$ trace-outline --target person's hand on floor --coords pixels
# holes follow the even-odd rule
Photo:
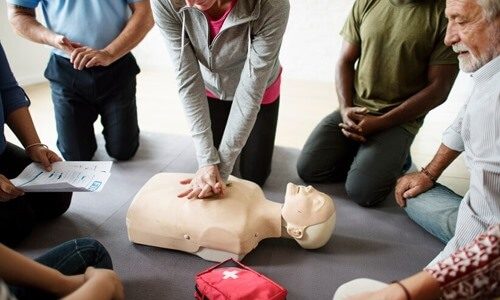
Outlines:
[[[26,149],[26,153],[30,158],[33,162],[41,163],[45,170],[50,171],[51,171],[51,164],[54,162],[61,161],[61,158],[54,152],[49,149],[45,145],[41,144],[37,144],[37,145],[30,147]]]
[[[8,179],[4,176],[0,174],[0,202],[6,202],[21,196],[24,195],[24,192],[13,185],[9,179]]]
[[[395,189],[395,195],[396,201],[400,207],[405,207],[407,199],[415,197],[424,192],[430,189],[435,184],[428,176],[421,172],[416,172],[404,176],[398,179]]]
[[[226,186],[221,176],[217,165],[210,165],[199,168],[193,179],[183,179],[180,183],[184,185],[189,185],[189,188],[178,195],[178,197],[186,197],[189,199],[197,198],[201,199],[210,197],[216,195],[222,195],[226,188]]]

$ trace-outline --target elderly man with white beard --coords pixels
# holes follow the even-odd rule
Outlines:
[[[500,239],[500,0],[447,0],[445,13],[449,21],[444,44],[451,46],[458,55],[460,70],[471,74],[474,84],[473,91],[452,124],[443,134],[442,143],[431,162],[419,172],[406,175],[399,179],[395,191],[396,200],[413,220],[446,244],[444,250],[422,271],[412,276],[389,285],[369,279],[357,279],[343,285],[336,292],[334,300],[426,299],[490,299],[500,296],[500,279],[498,275]],[[436,181],[442,173],[463,151],[470,174],[470,189],[463,198]]]
[[[472,77],[474,84],[472,94],[462,108],[452,125],[444,132],[441,145],[431,162],[419,172],[407,175],[399,179],[395,191],[397,203],[404,207],[409,217],[425,229],[447,244],[444,250],[432,262],[437,262],[471,241],[479,234],[487,229],[489,225],[500,223],[500,0],[447,0],[446,14],[448,22],[445,44],[451,46],[458,55],[460,69],[468,73],[473,72]],[[461,197],[436,181],[442,173],[463,151],[470,175],[470,187],[465,196]]]

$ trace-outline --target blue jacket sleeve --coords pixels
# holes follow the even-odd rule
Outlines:
[[[11,70],[9,65],[3,48],[0,43],[0,101],[3,109],[4,119],[13,111],[21,107],[29,105],[29,102],[25,94],[23,89],[19,86]]]

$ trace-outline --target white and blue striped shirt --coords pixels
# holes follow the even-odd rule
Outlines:
[[[454,237],[450,240],[444,249],[430,264],[434,264],[470,242],[479,234],[485,231],[489,225],[500,223],[500,55],[475,72],[472,76],[474,82],[474,86],[470,97],[459,113],[452,125],[444,132],[442,141],[444,145],[453,150],[465,152],[465,161],[470,173],[470,188],[461,203],[459,209]]]

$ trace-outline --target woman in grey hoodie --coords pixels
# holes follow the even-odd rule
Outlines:
[[[240,156],[240,169],[241,177],[262,185],[269,176],[278,114],[281,71],[279,60],[279,52],[289,15],[289,0],[153,0],[152,4],[155,20],[166,41],[168,52],[175,66],[180,98],[191,126],[190,130],[195,144],[199,168],[194,178],[182,182],[191,183],[190,188],[180,195],[190,198],[203,198],[224,192],[225,182],[232,171],[237,157]]]

